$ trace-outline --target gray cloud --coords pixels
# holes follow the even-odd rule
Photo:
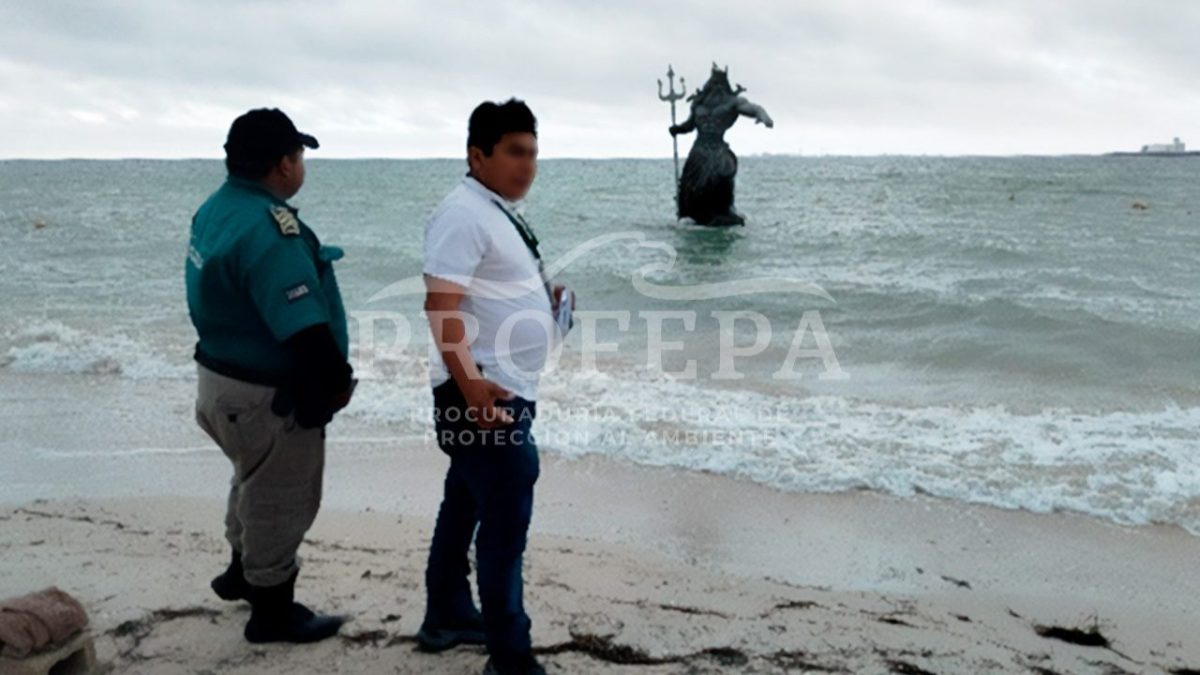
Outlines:
[[[540,115],[544,156],[668,156],[667,107],[656,99],[655,82],[672,62],[692,90],[702,84],[711,61],[718,60],[778,122],[772,131],[743,120],[727,136],[737,152],[876,153],[1065,153],[1130,148],[1178,134],[1199,143],[1200,96],[1192,82],[1200,45],[1190,33],[1200,22],[1200,4],[1178,1],[1034,0],[837,0],[691,4],[622,0],[605,3],[242,2],[138,1],[23,3],[5,0],[0,9],[0,156],[216,156],[231,118],[248,107],[277,104],[323,140],[322,156],[458,156],[462,151],[466,115],[477,101],[519,95]]]

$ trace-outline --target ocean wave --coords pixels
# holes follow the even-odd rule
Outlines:
[[[932,298],[923,294],[835,293],[842,311],[826,321],[831,330],[859,336],[861,358],[883,358],[916,367],[968,377],[973,373],[1001,376],[1021,373],[1061,385],[1067,377],[1078,383],[1100,385],[1119,381],[1133,387],[1168,385],[1185,388],[1200,376],[1200,333],[1171,323],[1142,320],[1131,307],[1120,316],[1110,307],[1083,307],[1080,303],[988,297],[965,298]],[[878,356],[869,351],[876,342],[883,351]]]
[[[717,473],[795,492],[870,490],[904,497],[918,494],[1034,512],[1073,511],[1125,524],[1174,523],[1200,535],[1200,457],[1193,452],[1200,440],[1200,409],[1171,406],[1144,412],[1088,412],[1056,407],[1025,415],[1000,405],[901,406],[842,396],[793,396],[707,386],[623,370],[592,372],[562,370],[548,376],[541,385],[535,431],[543,448],[567,456],[597,454],[642,465]],[[393,381],[364,382],[348,413],[360,418],[397,425],[415,434],[430,427],[428,382],[417,376]]]
[[[1200,427],[1200,408],[1167,405],[1150,411],[1092,411],[1050,406],[1029,414],[1003,405],[906,405],[846,396],[815,396],[673,379],[619,362],[603,364],[604,372],[585,371],[568,362],[544,378],[540,391],[537,429],[543,448],[568,456],[598,454],[638,464],[718,473],[796,492],[830,492],[865,489],[901,496],[927,494],[950,499],[1040,512],[1070,510],[1126,524],[1174,523],[1200,535]],[[195,376],[191,362],[171,363],[127,334],[97,335],[53,321],[38,321],[11,332],[1,368],[14,372],[117,375],[137,379],[186,379]],[[424,354],[414,350],[384,358],[373,354],[370,368],[357,363],[362,382],[346,416],[419,435],[430,429],[430,397]],[[143,448],[135,452],[155,454],[163,449]]]
[[[56,321],[35,321],[9,332],[4,341],[10,345],[0,360],[0,368],[19,373],[119,375],[135,379],[178,379],[194,377],[195,371],[192,363],[173,363],[154,353],[146,343],[123,333],[102,335],[81,330]]]
[[[38,448],[33,450],[33,454],[48,459],[80,459],[100,457],[107,458],[132,458],[146,456],[178,456],[211,454],[214,446],[208,445],[200,446],[176,447],[139,447],[123,449],[102,448],[89,450],[65,450],[53,448]]]
[[[1053,408],[1029,415],[1015,413],[1002,406],[901,407],[837,396],[779,397],[747,391],[713,390],[667,381],[645,384],[572,378],[569,385],[549,388],[542,427],[554,427],[557,414],[573,405],[619,413],[599,419],[565,419],[556,450],[568,455],[597,452],[649,465],[677,467],[736,476],[785,490],[815,492],[868,489],[901,496],[923,493],[951,499],[1038,512],[1070,510],[1129,524],[1176,523],[1200,535],[1200,459],[1193,451],[1200,439],[1200,409],[1171,407],[1151,412],[1084,413]],[[699,412],[690,418],[671,414],[680,410]]]

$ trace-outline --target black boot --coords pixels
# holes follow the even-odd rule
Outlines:
[[[218,597],[226,601],[249,600],[250,584],[245,581],[240,551],[234,550],[230,564],[226,571],[212,580],[211,587]]]
[[[244,630],[244,636],[249,642],[256,643],[276,642],[307,643],[315,642],[334,636],[345,621],[341,616],[318,615],[303,605],[294,601],[294,587],[297,575],[293,574],[289,580],[277,586],[269,587],[251,586],[249,598],[252,608],[250,618]]]

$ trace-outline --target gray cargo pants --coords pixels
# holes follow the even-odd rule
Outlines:
[[[266,587],[285,583],[299,568],[297,550],[305,534],[314,521],[320,505],[325,454],[324,429],[303,429],[295,423],[294,416],[279,417],[270,410],[275,389],[230,378],[198,365],[198,392],[196,416],[199,426],[214,440],[231,462],[234,468],[226,515],[226,537],[235,550],[241,553],[246,580],[252,585]]]

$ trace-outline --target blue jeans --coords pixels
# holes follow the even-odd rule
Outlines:
[[[523,607],[522,563],[533,506],[533,488],[539,474],[539,459],[531,428],[537,404],[521,398],[498,402],[513,416],[514,424],[486,431],[465,417],[466,401],[453,379],[433,388],[435,423],[438,445],[452,460],[444,482],[444,494],[433,536],[426,575],[427,605],[425,623],[432,627],[452,627],[473,608],[468,580],[468,553],[472,538],[476,538],[477,578],[489,653],[500,660],[528,655],[531,651],[530,620]]]

